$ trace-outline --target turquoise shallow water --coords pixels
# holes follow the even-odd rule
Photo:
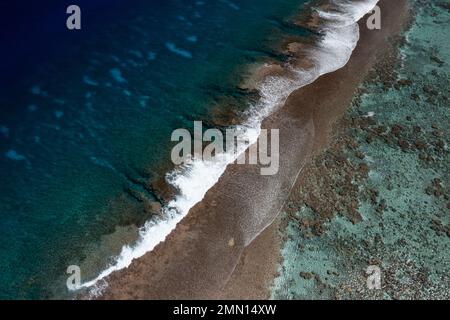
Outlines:
[[[278,55],[275,49],[280,37],[303,32],[283,22],[299,9],[304,1],[276,0],[212,1],[171,0],[167,1],[135,1],[131,4],[116,0],[107,5],[101,1],[80,2],[85,19],[80,34],[67,33],[64,27],[64,1],[55,8],[51,2],[35,7],[36,13],[45,8],[45,13],[34,15],[30,30],[13,30],[2,35],[9,44],[2,54],[2,86],[0,98],[0,230],[2,237],[0,248],[0,298],[44,298],[62,295],[66,268],[70,264],[81,264],[91,253],[92,243],[100,242],[101,236],[113,233],[119,225],[142,224],[149,216],[127,190],[143,192],[150,200],[154,197],[137,182],[150,180],[164,173],[170,149],[170,134],[175,128],[192,128],[192,120],[211,120],[211,111],[225,95],[237,107],[242,107],[243,92],[236,90],[243,66]],[[14,8],[5,7],[2,11],[14,18]],[[28,41],[16,46],[16,39],[23,36]],[[114,240],[120,243],[124,238]]]
[[[393,299],[428,298],[449,299],[450,265],[449,150],[450,47],[448,41],[450,37],[450,13],[446,7],[429,3],[415,2],[413,7],[417,15],[412,27],[406,34],[407,42],[401,49],[402,62],[396,71],[400,85],[387,87],[380,82],[365,85],[361,100],[349,116],[358,117],[373,114],[374,124],[390,128],[401,125],[400,138],[407,142],[421,147],[409,147],[405,151],[397,142],[393,144],[378,139],[370,143],[366,142],[367,132],[360,129],[349,133],[356,137],[370,170],[367,180],[358,186],[361,194],[368,190],[377,190],[375,204],[369,199],[360,196],[358,210],[363,220],[355,225],[345,218],[345,212],[337,212],[338,216],[326,224],[326,233],[320,237],[306,237],[299,227],[297,220],[286,217],[288,225],[284,233],[286,237],[282,252],[284,260],[279,269],[280,275],[275,281],[272,292],[272,298],[291,299],[360,298]],[[366,287],[366,268],[374,263],[381,268],[382,290],[373,292]],[[313,218],[315,214],[306,206],[293,215],[298,219]],[[384,210],[380,216],[380,204]],[[422,150],[422,141],[427,146]]]

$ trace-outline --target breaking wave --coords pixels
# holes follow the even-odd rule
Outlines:
[[[217,183],[229,164],[233,163],[248,147],[256,142],[260,133],[263,120],[285,103],[289,95],[294,91],[313,82],[322,75],[335,71],[346,65],[359,39],[359,27],[357,23],[364,15],[374,9],[379,0],[368,0],[364,1],[330,1],[326,7],[313,10],[321,21],[317,28],[321,36],[314,45],[304,47],[299,54],[309,60],[306,68],[293,59],[283,66],[288,72],[290,76],[268,76],[257,85],[260,97],[256,103],[250,105],[246,113],[245,122],[237,127],[240,131],[240,148],[235,152],[219,154],[211,160],[192,159],[190,163],[167,174],[167,181],[180,191],[163,209],[163,218],[152,219],[141,228],[139,240],[133,245],[124,245],[116,261],[104,270],[93,280],[83,283],[81,287],[90,288],[94,292],[97,283],[119,269],[127,268],[136,259],[151,251],[169,235],[176,227],[179,222],[188,214],[189,210],[203,199],[209,189]]]

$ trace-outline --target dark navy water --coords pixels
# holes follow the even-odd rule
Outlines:
[[[191,128],[193,120],[207,120],[223,96],[233,96],[239,102],[239,95],[235,89],[244,66],[276,54],[274,47],[281,34],[292,32],[282,21],[298,10],[304,1],[284,0],[201,1],[177,0],[154,1],[146,0],[127,1],[115,0],[77,1],[82,13],[82,30],[67,31],[65,9],[72,1],[19,1],[1,4],[0,103],[0,298],[45,298],[54,296],[53,287],[63,287],[64,283],[54,284],[64,276],[68,264],[85,259],[85,247],[113,231],[117,225],[142,224],[148,217],[126,190],[139,188],[135,180],[153,180],[163,173],[170,154],[170,135],[175,128]]]

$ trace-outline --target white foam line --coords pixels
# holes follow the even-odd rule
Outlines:
[[[163,208],[163,218],[149,221],[141,228],[139,240],[133,245],[125,245],[114,263],[101,272],[96,278],[80,285],[85,288],[91,287],[114,272],[128,267],[136,259],[151,251],[160,243],[164,241],[182,219],[188,214],[189,210],[203,199],[209,189],[214,186],[225,171],[228,165],[232,163],[246,150],[248,146],[257,142],[261,129],[262,121],[266,118],[277,108],[283,105],[290,94],[294,91],[313,82],[322,75],[332,72],[341,68],[347,63],[359,39],[359,29],[357,21],[374,8],[379,0],[370,0],[351,4],[350,0],[335,4],[343,13],[340,17],[336,17],[336,13],[328,15],[322,11],[322,18],[331,19],[330,23],[322,28],[323,36],[315,48],[310,49],[310,54],[315,63],[314,67],[306,70],[292,70],[295,75],[294,79],[278,76],[272,76],[265,79],[259,86],[260,96],[258,103],[251,105],[248,111],[248,121],[239,127],[242,131],[242,140],[249,143],[241,145],[241,149],[236,153],[227,153],[216,156],[212,161],[194,160],[189,164],[172,172],[167,175],[167,180],[181,192]]]

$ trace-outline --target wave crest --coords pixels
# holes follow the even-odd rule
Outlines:
[[[336,71],[346,65],[359,39],[359,28],[357,22],[377,5],[378,0],[368,0],[364,1],[329,1],[326,6],[314,9],[316,16],[321,22],[316,26],[321,36],[314,45],[299,45],[294,52],[294,58],[282,67],[286,70],[286,75],[268,75],[255,86],[261,96],[256,103],[250,105],[247,111],[244,123],[238,127],[241,131],[240,139],[245,142],[237,153],[226,153],[218,155],[212,160],[208,161],[193,159],[190,163],[167,174],[167,181],[180,191],[163,209],[163,218],[158,218],[147,222],[140,230],[140,238],[133,246],[125,245],[113,264],[100,273],[96,278],[81,285],[86,288],[94,286],[100,281],[114,272],[128,267],[136,259],[151,251],[168,236],[188,213],[190,209],[203,199],[209,189],[217,183],[229,164],[233,163],[249,146],[257,142],[260,133],[263,120],[284,104],[291,93],[296,90],[313,82],[322,75]]]

